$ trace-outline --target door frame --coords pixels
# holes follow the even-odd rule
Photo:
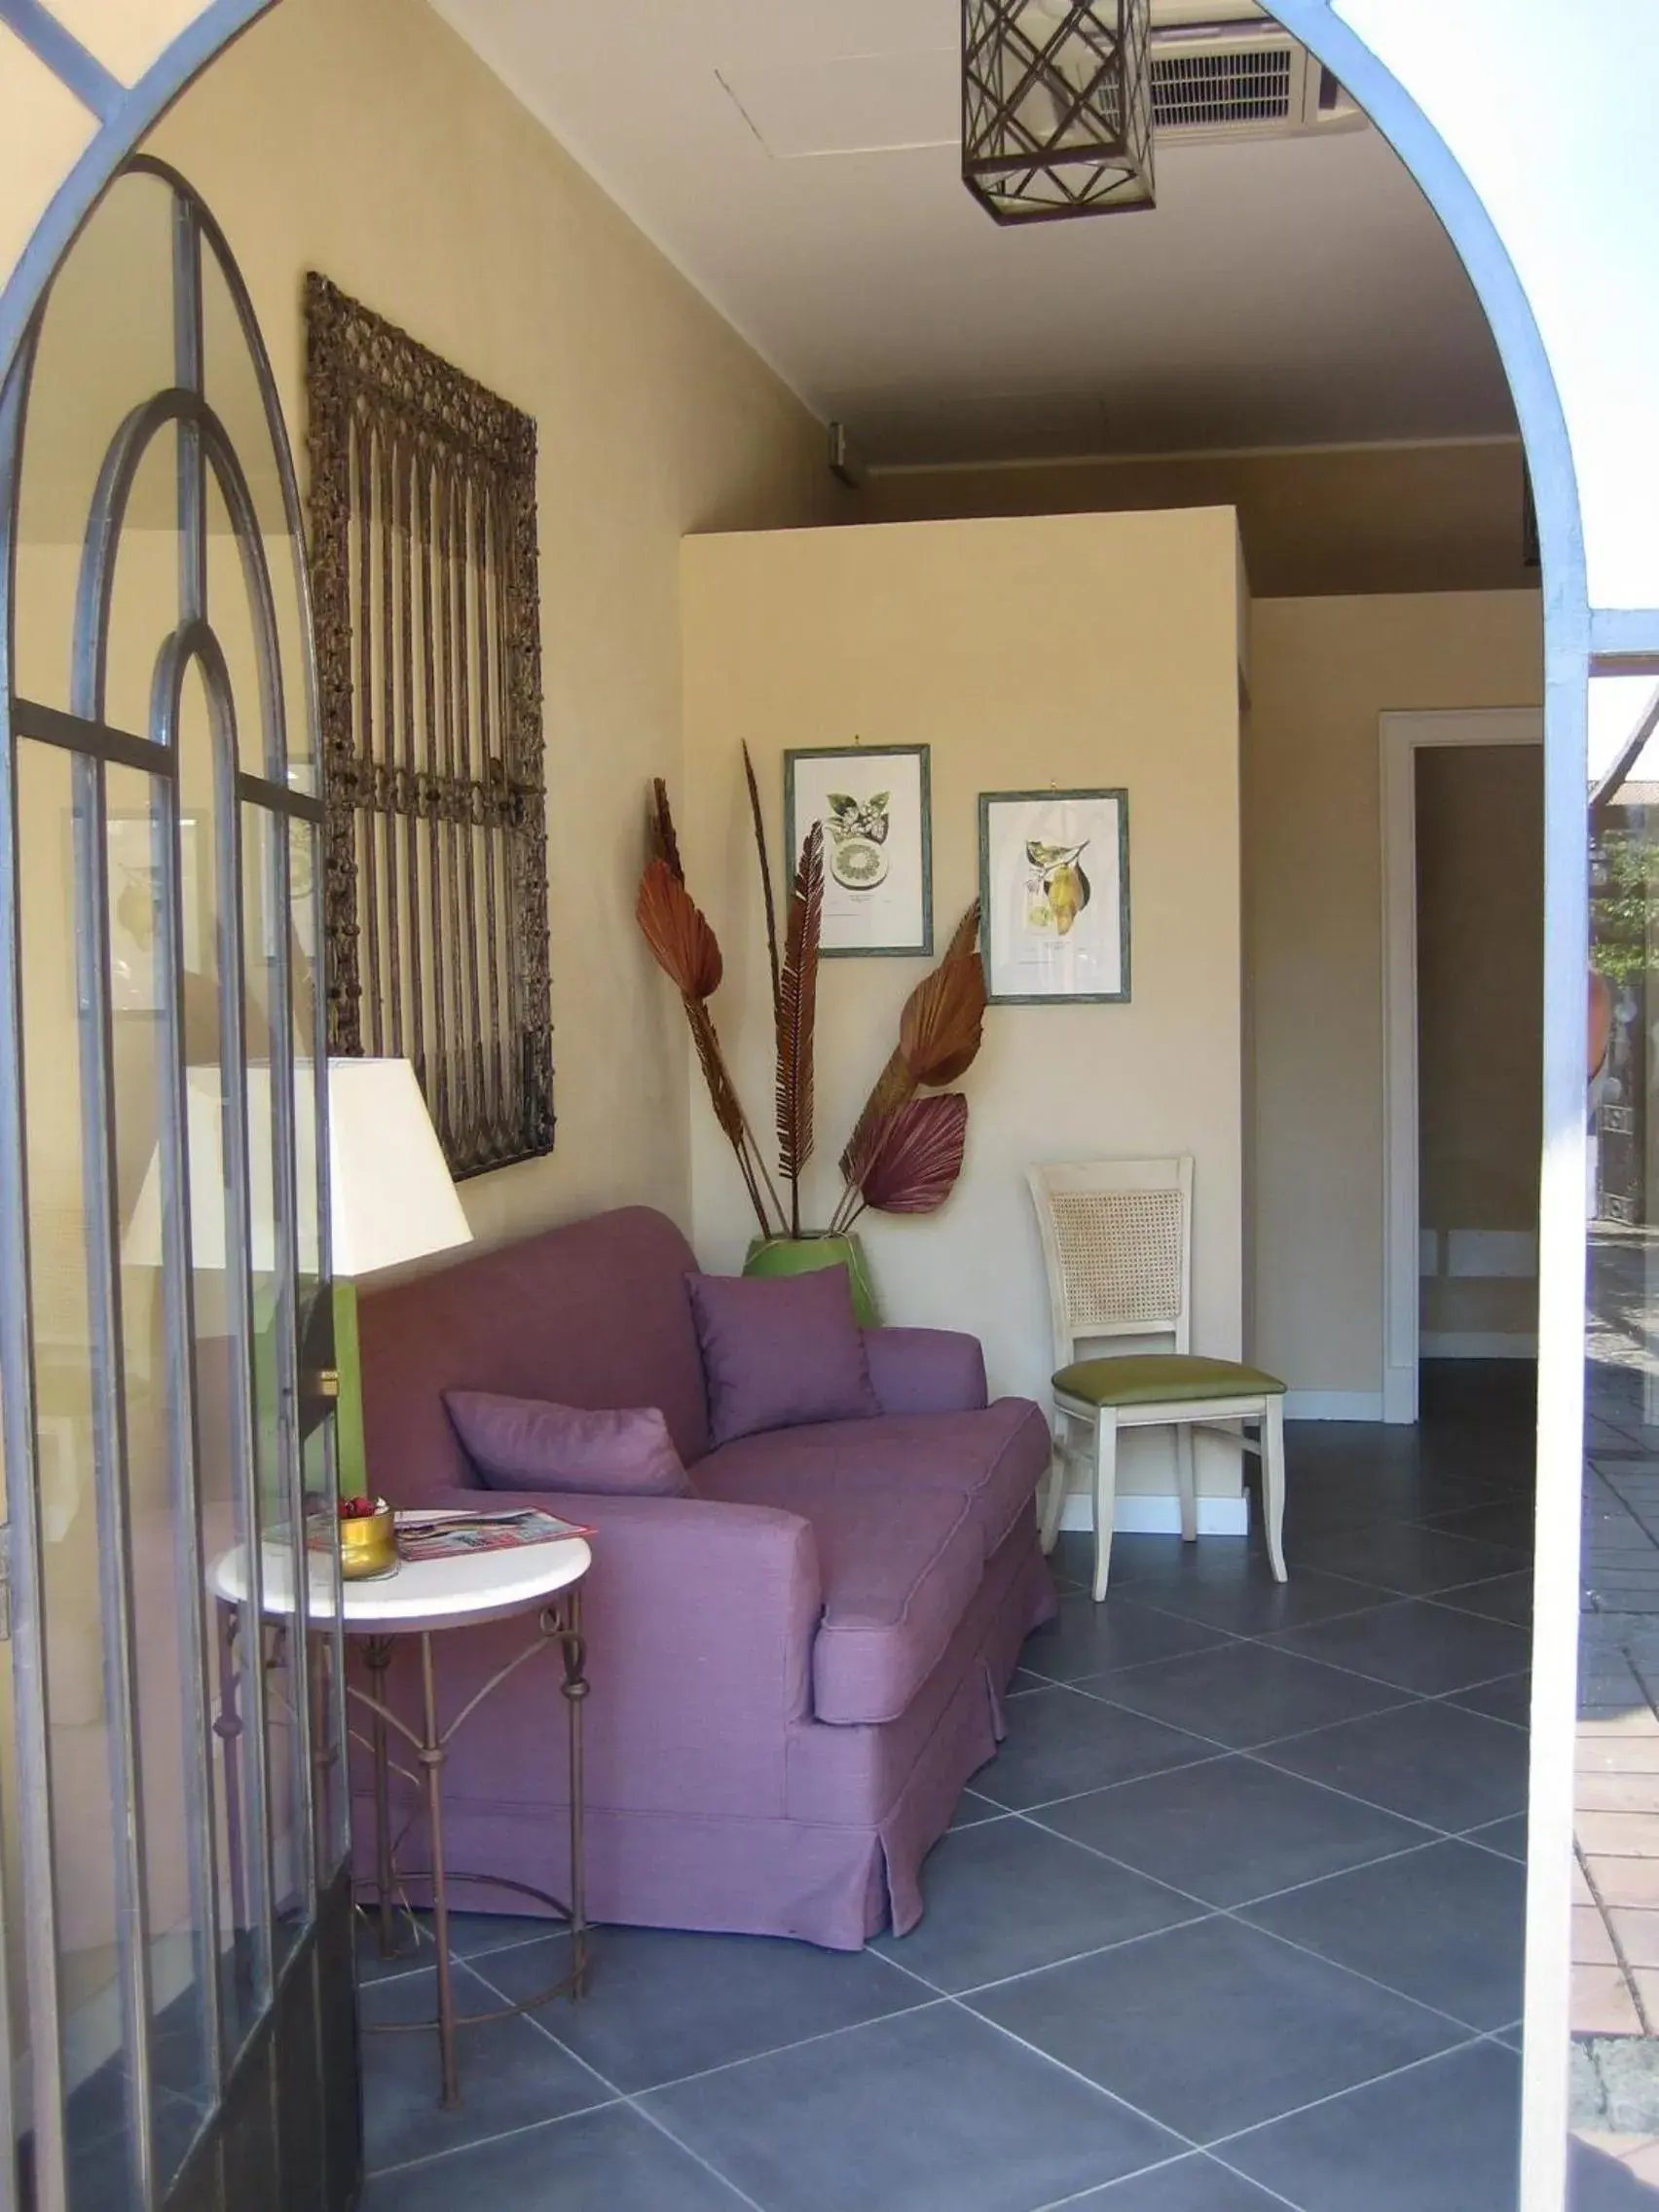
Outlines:
[[[1544,715],[1542,707],[1385,713],[1380,717],[1382,937],[1383,1155],[1383,1420],[1412,1425],[1419,1418],[1420,1225],[1419,1218],[1419,1080],[1418,1027],[1417,755],[1422,749],[1455,747],[1543,746]]]

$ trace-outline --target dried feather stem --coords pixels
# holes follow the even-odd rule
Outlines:
[[[814,1041],[824,883],[822,824],[814,823],[803,842],[787,922],[776,1023],[777,1050],[775,1102],[780,1169],[791,1193],[790,1219],[792,1235],[800,1236],[800,1180],[813,1152],[814,1091]]]
[[[762,809],[756,778],[747,742],[741,747],[761,882],[770,973],[774,1024],[781,1018],[781,973],[774,889]]]
[[[684,993],[682,1001],[717,1122],[732,1147],[763,1237],[775,1233],[767,1214],[755,1168],[764,1170],[728,1070],[717,1033],[706,1006],[692,995]]]
[[[651,857],[662,861],[669,868],[676,881],[683,886],[684,876],[666,783],[662,778],[653,780],[647,822],[648,846]]]

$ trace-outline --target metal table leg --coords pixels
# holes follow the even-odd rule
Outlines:
[[[437,2028],[442,2104],[448,2110],[461,2105],[456,2031],[463,2025],[515,2016],[537,2009],[561,1994],[576,1999],[585,1989],[589,1961],[585,1892],[585,1783],[583,1709],[588,1692],[579,1588],[573,1586],[540,1611],[537,1639],[491,1677],[445,1728],[439,1715],[433,1631],[421,1630],[422,1724],[418,1733],[391,1709],[384,1696],[393,1639],[384,1635],[361,1639],[374,1688],[369,1692],[348,1684],[350,1697],[370,1710],[376,1830],[375,1889],[384,1953],[390,1951],[392,1895],[404,1881],[424,1881],[430,1885],[436,1948],[437,2010],[434,2019],[370,2024],[385,2033]],[[499,1685],[547,1643],[558,1643],[563,1663],[561,1689],[569,1713],[570,1888],[568,1900],[513,1879],[449,1868],[444,1846],[442,1778],[453,1738]],[[448,1937],[450,1884],[460,1881],[513,1891],[546,1905],[571,1931],[570,1972],[532,1997],[486,2011],[457,2012]],[[391,1764],[424,1789],[428,1823],[431,1866],[399,1872],[391,1834],[388,1775]],[[389,1756],[387,1725],[407,1739],[421,1771],[419,1776]]]
[[[449,1946],[447,1873],[442,1823],[442,1772],[448,1751],[438,1718],[431,1633],[423,1630],[420,1639],[423,1698],[423,1741],[417,1752],[426,1783],[438,2005],[437,2021],[440,2056],[441,2103],[446,2110],[460,2104],[455,2039],[455,2012],[452,1965]]]
[[[376,1837],[376,1893],[380,1957],[389,1959],[394,1953],[391,1897],[393,1883],[390,1831],[388,1759],[386,1694],[386,1677],[390,1662],[393,1640],[387,1636],[363,1639],[364,1663],[371,1676],[371,1728]]]

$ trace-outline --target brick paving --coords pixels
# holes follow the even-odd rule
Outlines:
[[[1659,1425],[1628,1336],[1610,1331],[1593,1349],[1589,1377],[1583,1531],[1571,2011],[1575,2131],[1647,2187],[1659,2188]]]

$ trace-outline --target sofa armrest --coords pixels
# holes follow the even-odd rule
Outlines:
[[[587,1747],[590,1804],[627,1810],[779,1816],[784,1810],[787,1729],[810,1714],[812,1650],[823,1601],[812,1528],[795,1513],[687,1497],[454,1491],[423,1500],[424,1504],[547,1510],[593,1527],[593,1564],[581,1589],[589,1685]],[[536,1726],[513,1726],[503,1706],[493,1750],[499,1785],[469,1774],[469,1793],[510,1795],[523,1782],[514,1769]],[[533,1668],[501,1694],[540,1702],[548,1693]],[[457,1742],[458,1765],[469,1736],[490,1737],[492,1722],[482,1719]]]
[[[960,1332],[914,1328],[877,1328],[863,1332],[872,1385],[885,1415],[980,1411],[987,1405],[988,1396],[982,1347],[975,1337]]]

